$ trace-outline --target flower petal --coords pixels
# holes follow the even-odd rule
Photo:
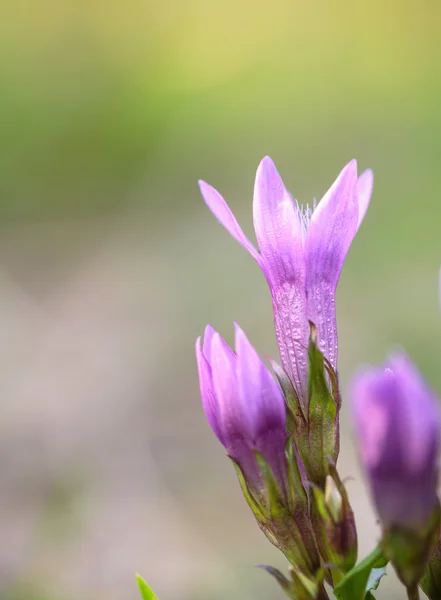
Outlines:
[[[249,411],[247,405],[242,402],[239,392],[236,372],[237,364],[237,357],[222,338],[219,333],[215,332],[212,339],[212,371],[214,392],[217,399],[219,424],[227,450],[231,453],[237,439],[242,438],[248,440],[252,437]]]
[[[285,428],[286,412],[284,400],[281,390],[241,328],[235,323],[235,345],[237,356],[237,373],[239,393],[242,405],[247,407],[249,415],[252,438],[248,443],[249,447],[258,450],[268,462],[276,478],[283,493],[286,491],[287,467],[284,453],[287,436]]]
[[[203,408],[210,426],[221,443],[224,444],[223,438],[218,420],[218,410],[216,398],[214,392],[212,378],[212,373],[210,365],[205,356],[201,348],[201,338],[199,337],[196,342],[196,358],[199,376],[199,382]]]
[[[437,502],[437,457],[440,445],[440,418],[437,399],[406,355],[400,354],[390,359],[385,368],[368,370],[358,376],[354,381],[351,395],[353,416],[361,461],[366,470],[377,510],[385,528],[397,525],[418,529],[426,527]]]
[[[305,275],[305,268],[303,256],[302,227],[297,208],[286,189],[280,176],[273,162],[268,156],[261,161],[257,171],[254,190],[253,211],[254,227],[260,251],[265,260],[270,285],[283,285],[286,281],[302,285]]]
[[[335,370],[337,363],[338,346],[335,307],[335,292],[345,258],[356,232],[358,223],[357,180],[357,164],[354,159],[346,166],[313,212],[307,231],[305,247],[307,310],[308,317],[317,327],[319,346]]]
[[[363,220],[368,208],[370,201],[372,193],[374,178],[373,173],[371,169],[367,169],[362,173],[358,179],[358,207],[359,211],[358,216],[358,222],[357,229],[359,228]]]
[[[199,183],[200,190],[206,204],[213,214],[225,228],[251,255],[255,259],[260,266],[261,264],[261,257],[253,245],[245,235],[233,214],[224,199],[217,190],[202,180]]]
[[[208,363],[211,363],[211,345],[213,336],[215,332],[214,328],[210,325],[208,323],[205,329],[203,340],[202,351]]]
[[[235,324],[235,346],[237,354],[237,371],[238,389],[242,405],[247,407],[248,414],[253,440],[257,440],[263,432],[273,428],[285,430],[285,407],[282,393],[268,369],[263,362],[239,325]],[[258,448],[263,453],[264,449]]]
[[[401,420],[406,427],[403,437],[406,441],[404,451],[407,468],[411,471],[416,472],[420,471],[429,460],[436,454],[440,439],[441,423],[437,397],[427,384],[412,362],[404,353],[391,356],[387,366],[394,374],[397,387],[397,394],[403,399],[400,405]]]
[[[287,191],[270,157],[265,157],[261,162],[257,171],[254,191],[253,210],[254,225],[260,251],[265,262],[264,271],[272,293],[275,327],[281,359],[284,369],[292,381],[300,398],[306,399],[307,365],[306,354],[309,332],[306,310],[305,277],[305,266],[302,233],[302,225],[298,208]]]

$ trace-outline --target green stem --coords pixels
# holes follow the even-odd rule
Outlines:
[[[416,584],[415,586],[409,587],[407,589],[408,600],[420,600],[419,592],[418,587]]]

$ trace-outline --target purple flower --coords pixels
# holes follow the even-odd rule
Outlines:
[[[437,505],[437,487],[438,473],[437,462],[440,444],[441,424],[437,398],[407,356],[398,354],[390,359],[385,368],[370,369],[356,376],[352,386],[352,409],[359,452],[362,464],[367,474],[377,511],[386,530],[396,526],[417,531],[426,527]]]
[[[236,240],[246,248],[262,269],[270,288],[273,304],[275,328],[283,367],[294,385],[305,413],[307,405],[307,351],[310,328],[309,320],[317,326],[319,347],[336,370],[338,346],[335,307],[335,292],[345,257],[369,205],[373,182],[372,172],[368,169],[358,179],[356,160],[351,161],[342,171],[335,182],[315,209],[302,210],[287,191],[271,159],[267,157],[262,160],[257,172],[254,190],[253,213],[255,231],[259,248],[259,252],[246,237],[222,196],[205,182],[200,181],[200,189],[205,201],[212,212]]]
[[[233,352],[220,335],[210,326],[206,326],[202,348],[200,337],[196,344],[196,353],[203,406],[210,426],[227,451],[228,455],[238,463],[249,486],[260,494],[264,488],[264,483],[253,451],[259,451],[269,464],[282,490],[286,479],[286,462],[284,453],[287,436],[285,428],[285,407],[282,392],[240,327],[235,325],[235,352]]]

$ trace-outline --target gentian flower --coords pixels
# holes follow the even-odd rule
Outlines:
[[[438,463],[441,435],[441,422],[437,398],[407,356],[401,354],[391,358],[384,368],[370,369],[356,377],[352,386],[352,410],[359,453],[362,465],[365,469],[375,505],[383,527],[383,551],[392,562],[402,582],[410,589],[414,589],[422,575],[439,528],[439,501],[437,495]]]
[[[308,369],[307,351],[311,320],[317,328],[318,347],[336,371],[338,347],[335,306],[336,288],[345,257],[369,205],[373,182],[372,172],[368,169],[358,179],[356,160],[351,161],[342,171],[335,182],[314,210],[302,210],[287,191],[271,159],[266,156],[258,167],[254,189],[253,212],[254,225],[259,251],[253,245],[244,234],[226,202],[218,192],[205,182],[200,181],[201,192],[208,207],[234,238],[247,250],[260,266],[268,283],[272,297],[276,335],[283,367],[295,389],[304,413],[307,414],[307,391]]]
[[[437,398],[408,358],[403,354],[391,358],[385,368],[367,370],[356,378],[352,388],[352,404],[356,435],[362,464],[367,473],[377,511],[385,529],[398,525],[411,529],[424,527],[437,504],[438,457],[441,435],[441,424]]]
[[[211,428],[234,462],[245,497],[261,528],[273,544],[283,551],[289,560],[309,575],[315,576],[321,564],[309,514],[307,495],[303,486],[295,450],[286,430],[286,410],[282,391],[238,325],[235,326],[235,353],[211,326],[206,327],[203,343],[198,339],[196,345],[196,354],[203,407]]]
[[[196,344],[196,354],[203,407],[208,421],[214,433],[226,449],[228,454],[240,467],[248,483],[259,495],[263,493],[264,483],[256,460],[255,451],[260,452],[266,459],[277,479],[280,487],[284,490],[287,477],[287,467],[284,453],[287,436],[285,425],[286,414],[283,396],[279,387],[240,327],[235,325],[235,352],[233,352],[220,335],[210,326],[206,327],[202,347],[200,337]]]

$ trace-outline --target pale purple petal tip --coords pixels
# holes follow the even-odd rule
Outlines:
[[[253,245],[245,235],[229,207],[224,199],[217,190],[205,182],[200,179],[199,184],[200,190],[206,204],[213,214],[225,228],[251,255],[260,265],[261,261],[259,254]]]
[[[373,171],[371,169],[367,169],[362,173],[358,179],[358,206],[359,210],[357,230],[359,228],[363,220],[368,208],[370,201],[372,193],[374,181]]]
[[[211,358],[211,345],[213,336],[215,332],[214,328],[210,325],[207,325],[204,332],[202,350],[206,359],[210,364]]]
[[[217,437],[222,444],[224,443],[223,437],[218,419],[217,403],[214,393],[211,369],[211,367],[201,347],[201,340],[200,336],[197,340],[195,349],[199,378],[200,389],[203,407],[210,426]]]

